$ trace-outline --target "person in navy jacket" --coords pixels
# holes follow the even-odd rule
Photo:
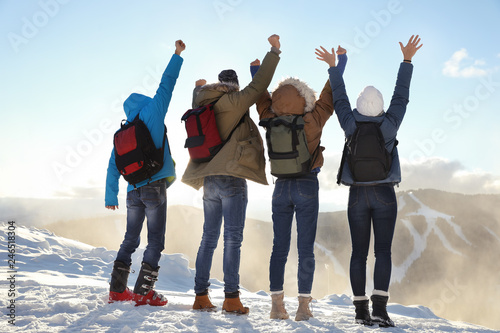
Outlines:
[[[330,65],[329,72],[335,111],[346,138],[350,137],[355,131],[357,122],[375,122],[380,124],[380,129],[384,137],[386,150],[392,153],[392,163],[390,171],[386,179],[369,182],[356,182],[353,177],[347,165],[341,166],[340,182],[350,187],[348,206],[348,217],[352,243],[352,252],[350,266],[350,279],[354,297],[353,302],[356,308],[356,322],[369,325],[375,322],[382,326],[395,326],[387,314],[386,307],[389,297],[388,291],[390,280],[392,262],[391,257],[391,249],[397,214],[397,204],[394,186],[401,181],[400,164],[396,145],[396,136],[406,111],[406,107],[409,101],[409,90],[413,67],[411,62],[412,58],[422,45],[418,35],[410,38],[406,46],[399,42],[403,56],[403,61],[400,65],[396,85],[389,108],[384,112],[382,95],[377,89],[371,86],[366,87],[359,95],[356,108],[352,110],[347,96],[343,79],[339,69],[335,65],[335,52],[329,53],[325,48],[316,49],[319,60],[325,61]],[[372,303],[372,317],[369,312],[369,300],[365,293],[366,279],[366,263],[369,247],[372,223],[375,242],[374,290],[371,297]]]
[[[112,273],[110,287],[109,302],[120,301],[135,301],[137,305],[149,304],[159,306],[167,304],[167,299],[153,289],[154,283],[158,279],[159,262],[164,245],[166,226],[166,188],[175,178],[175,172],[174,165],[168,145],[165,145],[163,168],[150,178],[134,185],[129,184],[127,190],[127,227],[124,239],[117,254]],[[124,110],[128,121],[133,121],[138,114],[147,127],[157,148],[162,148],[165,132],[164,121],[172,95],[183,61],[180,55],[186,46],[181,39],[175,42],[175,52],[162,76],[160,84],[153,98],[135,93],[131,94],[124,102]],[[115,153],[113,148],[109,162],[107,173],[105,199],[105,207],[112,210],[118,209],[118,194],[120,173],[115,163]],[[140,244],[140,234],[143,223],[147,216],[148,242],[144,254],[140,271],[133,292],[127,288],[127,281],[132,260],[131,256]]]

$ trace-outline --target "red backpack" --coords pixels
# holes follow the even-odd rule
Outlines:
[[[221,138],[216,123],[213,107],[216,102],[193,109],[188,110],[182,117],[180,121],[184,121],[188,137],[185,142],[185,148],[188,148],[191,160],[198,163],[210,161],[222,147],[224,143]]]
[[[166,136],[166,125],[162,149],[157,149],[154,143],[149,130],[142,120],[140,120],[139,115],[132,121],[127,121],[121,124],[121,128],[114,134],[115,161],[117,168],[126,181],[135,186],[136,184],[145,180],[151,180],[152,176],[161,170],[163,166],[163,161]]]
[[[189,110],[182,116],[181,121],[184,121],[188,137],[187,137],[184,148],[188,148],[191,160],[197,163],[208,162],[221,150],[225,143],[229,141],[233,133],[244,120],[246,113],[242,117],[238,123],[233,129],[225,141],[222,140],[219,133],[215,119],[214,106],[217,101],[211,103],[194,109]]]

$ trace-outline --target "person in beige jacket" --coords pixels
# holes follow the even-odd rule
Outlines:
[[[290,247],[292,222],[295,213],[297,226],[298,266],[298,278],[299,306],[295,317],[296,321],[307,320],[313,316],[309,306],[312,299],[311,294],[315,268],[314,245],[316,234],[319,205],[319,185],[317,175],[323,165],[324,160],[322,152],[325,148],[320,145],[323,127],[332,115],[334,109],[331,89],[329,80],[327,80],[317,101],[315,93],[306,83],[294,78],[287,78],[279,83],[278,87],[270,94],[266,91],[257,102],[257,110],[261,119],[292,115],[303,115],[305,133],[309,152],[312,158],[310,172],[306,175],[292,178],[278,177],[275,183],[272,202],[272,215],[274,236],[273,245],[269,268],[270,286],[272,301],[270,319],[289,319],[288,314],[283,303],[284,293],[283,289],[285,268]],[[339,56],[339,67],[344,69],[347,61],[346,50],[340,47],[337,52]],[[259,70],[260,60],[251,63],[251,74]]]
[[[195,290],[196,296],[192,309],[199,310],[212,311],[216,308],[211,302],[208,296],[208,290],[213,253],[217,245],[223,218],[224,218],[224,246],[223,263],[225,299],[223,305],[223,311],[247,314],[249,309],[243,306],[239,297],[239,275],[240,253],[248,199],[246,179],[267,185],[265,170],[265,160],[263,152],[263,142],[256,125],[249,116],[249,109],[270,84],[279,60],[280,48],[279,36],[273,35],[267,39],[272,47],[263,60],[262,66],[248,86],[240,91],[237,75],[233,70],[224,70],[219,75],[219,83],[207,84],[205,80],[197,80],[193,96],[193,107],[200,106],[215,102],[214,111],[218,130],[222,140],[227,142],[212,160],[202,163],[196,163],[190,160],[181,181],[197,189],[203,188],[204,223],[203,234],[196,261]]]

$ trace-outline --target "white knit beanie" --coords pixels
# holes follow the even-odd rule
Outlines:
[[[375,117],[380,115],[384,110],[384,106],[383,97],[379,90],[372,86],[366,86],[363,90],[359,95],[357,102],[357,111],[361,114],[365,116]]]

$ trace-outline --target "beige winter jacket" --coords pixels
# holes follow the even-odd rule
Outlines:
[[[290,78],[281,82],[272,94],[272,97],[267,91],[261,96],[257,102],[257,110],[261,119],[274,117],[284,115],[304,115],[305,129],[309,152],[313,158],[312,169],[323,166],[324,159],[322,153],[325,148],[320,145],[322,130],[327,121],[333,113],[333,103],[332,92],[329,81],[327,81],[317,102],[313,90],[304,83],[297,79]]]
[[[251,83],[239,92],[235,87],[228,84],[219,83],[202,86],[194,91],[193,106],[202,106],[219,99],[214,108],[217,126],[222,140],[226,140],[233,129],[237,126],[229,140],[211,161],[203,163],[195,163],[190,160],[181,181],[197,190],[203,186],[204,177],[214,175],[227,175],[251,180],[261,184],[268,185],[265,170],[265,162],[263,142],[256,125],[248,115],[249,109],[269,86],[280,58],[278,54],[273,51],[267,53],[259,70],[255,75]],[[241,117],[244,118],[240,124]]]

